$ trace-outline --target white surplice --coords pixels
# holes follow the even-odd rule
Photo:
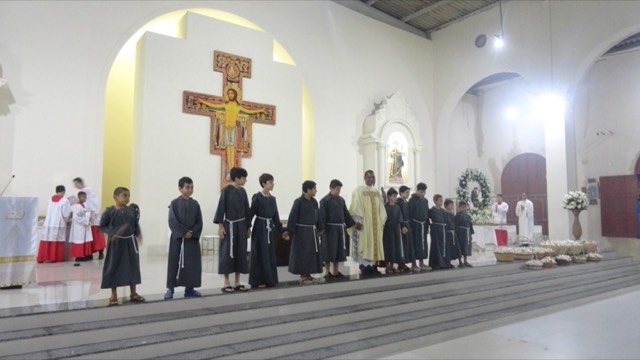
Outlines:
[[[503,202],[499,204],[497,202],[492,205],[493,223],[496,224],[506,224],[507,222],[507,213],[509,209],[508,203],[504,202]]]
[[[529,240],[532,240],[533,236],[534,226],[534,208],[533,204],[530,200],[526,199],[518,201],[516,208],[516,214],[518,217],[518,235],[525,237]]]
[[[92,213],[82,205],[77,203],[71,207],[72,217],[71,228],[70,230],[69,241],[74,244],[83,244],[87,242],[91,242],[93,238],[92,237],[90,222]]]

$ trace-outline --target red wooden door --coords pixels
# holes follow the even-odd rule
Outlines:
[[[600,177],[600,190],[601,218],[602,236],[617,237],[640,237],[638,222],[637,204],[640,175],[622,175],[620,176],[612,176]]]
[[[544,235],[548,235],[547,196],[546,167],[546,159],[540,155],[530,153],[526,153],[517,156],[509,161],[502,172],[501,183],[503,198],[509,205],[509,211],[507,215],[507,224],[517,225],[517,217],[515,214],[516,203],[520,200],[520,196],[523,192],[527,193],[528,199],[532,201],[534,206],[534,225],[542,225],[542,231]]]

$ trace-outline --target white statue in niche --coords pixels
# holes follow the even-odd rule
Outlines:
[[[394,184],[402,184],[406,183],[407,175],[407,155],[406,151],[407,147],[407,141],[404,135],[398,132],[395,132],[390,135],[388,142],[389,153],[388,158],[389,167],[388,174],[389,174],[388,179],[389,183]]]

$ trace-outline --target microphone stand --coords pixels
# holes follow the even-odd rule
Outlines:
[[[12,175],[9,181],[3,189],[1,193],[0,191],[0,197],[3,196],[3,195],[8,187],[11,183],[14,178],[15,178],[15,174],[13,175]]]

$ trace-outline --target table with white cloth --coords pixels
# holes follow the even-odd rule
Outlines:
[[[474,231],[473,240],[476,244],[482,248],[485,248],[487,244],[491,244],[497,247],[497,242],[495,230],[506,230],[509,238],[508,243],[512,242],[516,235],[516,226],[514,225],[489,224],[485,225],[474,225]]]
[[[0,287],[17,286],[35,282],[35,260],[38,242],[37,235],[37,219],[38,199],[34,197],[0,197]]]
[[[504,230],[508,232],[509,241],[515,237],[516,232],[516,228],[514,225],[490,224],[485,225],[473,224],[474,230],[472,245],[472,256],[467,259],[474,266],[480,266],[493,265],[497,263],[494,253],[494,251],[497,246],[496,230]]]

